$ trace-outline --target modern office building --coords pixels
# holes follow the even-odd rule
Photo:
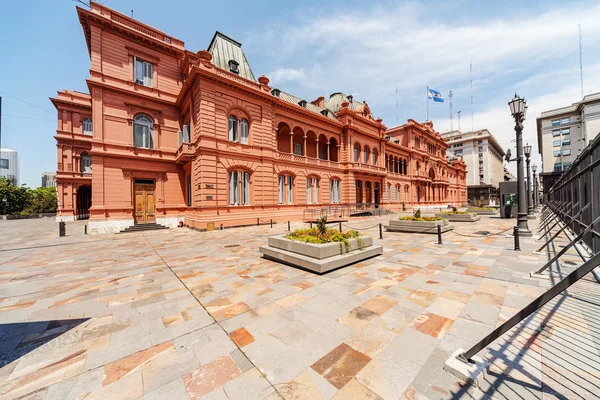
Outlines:
[[[499,188],[499,182],[504,181],[504,174],[503,159],[505,152],[491,133],[486,129],[469,132],[452,131],[440,134],[448,144],[447,152],[449,156],[462,157],[467,167],[467,175],[468,197],[470,203],[477,206],[481,205],[498,204]]]
[[[18,186],[20,183],[20,175],[18,152],[15,150],[8,149],[3,147],[0,151],[0,177],[5,178],[11,179],[12,184]]]
[[[45,172],[42,174],[41,187],[46,188],[55,187],[56,185],[56,173],[54,172]]]
[[[545,195],[565,169],[566,170],[582,151],[600,132],[600,92],[584,96],[580,102],[556,109],[543,112],[537,120],[538,151],[542,158],[542,170],[540,174],[541,186]]]
[[[422,123],[410,120],[404,125],[389,129],[372,112],[368,104],[339,92],[307,101],[270,86],[266,75],[256,79],[239,42],[217,32],[206,50],[195,52],[186,50],[182,41],[92,1],[90,10],[77,8],[91,60],[88,94],[64,90],[51,100],[58,111],[57,145],[58,149],[57,187],[59,202],[58,219],[67,220],[89,217],[89,233],[117,232],[134,224],[154,222],[173,227],[181,221],[194,228],[207,229],[214,225],[233,226],[272,220],[281,222],[301,219],[307,209],[359,203],[392,208],[415,205],[426,207],[466,203],[466,166],[460,159],[449,160],[446,154],[446,143],[430,122]]]

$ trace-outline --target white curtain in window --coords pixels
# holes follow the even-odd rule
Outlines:
[[[374,151],[373,150],[372,157],[372,164],[375,165],[377,164],[377,153]]]
[[[395,186],[395,201],[399,201],[399,190],[398,186]]]
[[[287,178],[288,188],[288,203],[293,203],[293,178],[292,176],[288,176]]]
[[[246,205],[250,203],[250,174],[247,172],[243,172],[242,175],[243,179],[242,196],[242,204]]]
[[[140,84],[144,84],[144,80],[143,78],[144,74],[144,70],[143,61],[140,60],[135,57],[134,58],[134,69],[135,67],[134,73],[135,77],[134,78],[136,83]]]
[[[314,196],[313,203],[317,204],[318,202],[319,204],[319,180],[316,178],[313,179],[314,191]]]
[[[341,182],[340,180],[336,180],[336,202],[339,203],[341,202]]]
[[[364,149],[363,152],[363,162],[364,164],[368,164],[368,157],[369,153],[367,149]]]
[[[134,127],[134,146],[139,147],[151,149],[153,148],[154,138],[154,127],[153,122],[151,118],[143,114],[139,114],[135,116],[133,125]]]
[[[240,142],[243,144],[248,144],[248,134],[249,136],[248,127],[248,122],[245,118],[240,121]]]
[[[388,184],[387,187],[388,191],[387,189],[387,199],[389,203],[391,200],[391,184]]]
[[[145,62],[144,63],[144,85],[150,87],[154,86],[153,85],[153,65],[149,63]]]
[[[334,203],[335,195],[334,191],[335,189],[335,185],[334,180],[330,180],[330,203]]]
[[[355,146],[354,149],[354,162],[359,162],[359,150],[357,146]]]
[[[232,205],[238,205],[239,203],[239,191],[238,172],[236,171],[231,171],[229,174],[230,183],[229,204]]]
[[[283,176],[279,176],[278,188],[279,190],[279,204],[283,204],[284,202],[284,181],[285,177]]]
[[[307,178],[306,183],[306,200],[307,204],[311,204],[311,200],[312,198],[311,194],[312,180],[311,178]]]
[[[92,126],[92,120],[88,118],[84,118],[82,122],[83,134],[90,135],[92,134],[93,127]]]
[[[229,141],[237,142],[238,140],[238,131],[237,133],[238,126],[238,122],[237,118],[233,116],[229,116],[228,121],[228,126],[229,136],[228,134]]]

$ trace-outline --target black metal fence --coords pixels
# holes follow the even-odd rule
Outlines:
[[[600,253],[600,230],[597,221],[600,216],[600,135],[582,151],[582,152],[572,164],[560,177],[549,191],[546,200],[554,204],[556,208],[561,209],[560,218],[564,224],[568,224],[576,236],[583,233],[582,240],[589,248],[592,254]]]

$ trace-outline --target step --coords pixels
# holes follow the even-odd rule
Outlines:
[[[120,233],[128,233],[144,231],[155,230],[170,229],[167,227],[159,224],[153,223],[146,223],[144,224],[135,224],[119,232]]]

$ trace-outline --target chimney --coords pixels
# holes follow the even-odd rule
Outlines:
[[[324,108],[324,99],[323,95],[315,100],[311,101],[311,105],[312,104],[318,107],[323,108]]]

